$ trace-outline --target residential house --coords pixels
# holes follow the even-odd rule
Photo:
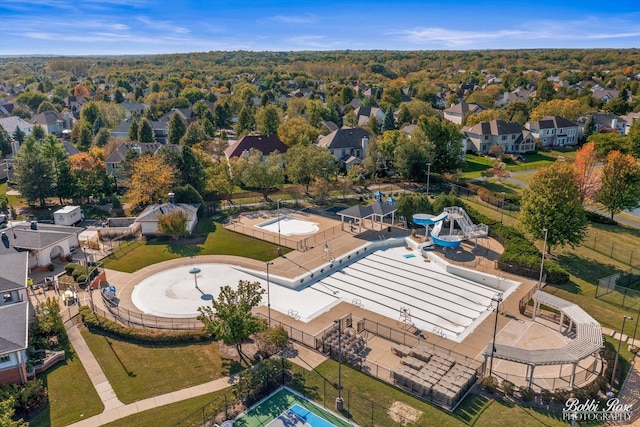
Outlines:
[[[568,145],[574,145],[578,143],[579,128],[578,124],[558,116],[545,116],[540,120],[526,123],[525,126],[540,143],[541,147],[560,147]]]
[[[173,108],[173,109],[159,118],[158,122],[169,122],[174,114],[178,114],[184,120],[186,127],[193,122],[198,118],[193,109],[189,108]]]
[[[341,168],[348,171],[353,165],[361,164],[366,155],[366,151],[370,135],[368,131],[362,128],[355,128],[343,127],[325,136],[318,137],[317,145],[327,148],[338,160]]]
[[[628,135],[631,128],[631,127],[635,121],[640,119],[640,112],[633,112],[626,115],[620,117],[627,123],[625,130],[625,135]]]
[[[139,155],[145,153],[149,153],[155,156],[161,148],[165,147],[172,148],[179,151],[179,147],[173,144],[149,143],[128,142],[119,145],[105,160],[106,171],[108,175],[118,178],[122,178],[120,167],[121,163],[125,160],[128,151],[133,150]]]
[[[521,87],[520,87],[510,92],[505,92],[495,101],[496,106],[505,105],[516,101],[525,102],[525,104],[532,95],[532,91]]]
[[[13,384],[24,384],[27,380],[27,354],[29,321],[33,311],[30,304],[27,292],[28,260],[29,256],[28,252],[21,252],[11,246],[11,239],[6,230],[2,232],[0,247],[0,264],[12,267],[0,269],[0,292],[2,296],[0,300],[0,385]]]
[[[10,135],[14,133],[17,128],[24,132],[25,136],[29,136],[32,132],[33,127],[34,125],[26,121],[19,117],[15,116],[10,116],[8,117],[0,118],[0,126]]]
[[[601,100],[605,104],[619,96],[620,91],[616,89],[605,88],[603,89],[593,89],[592,96],[596,99]]]
[[[290,148],[275,135],[244,135],[241,139],[234,142],[228,147],[226,148],[224,152],[227,159],[234,157],[248,156],[251,149],[259,150],[263,155],[265,161],[267,157],[276,151],[283,154]]]
[[[147,104],[143,104],[129,101],[125,101],[119,104],[119,105],[124,108],[127,119],[129,117],[134,113],[139,114],[141,117],[147,111],[149,107]]]
[[[88,102],[84,97],[80,96],[69,96],[64,98],[64,102],[66,107],[71,111],[76,119],[78,120],[80,111],[83,105]]]
[[[378,121],[378,124],[382,124],[384,120],[385,116],[385,112],[381,109],[377,107],[370,107],[372,106],[364,107],[361,106],[353,110],[357,120],[358,126],[366,126],[373,117]]]
[[[174,197],[174,193],[169,193],[169,203],[164,203],[160,199],[157,204],[147,206],[141,214],[135,219],[135,223],[141,224],[141,233],[146,236],[153,235],[164,235],[158,229],[158,216],[178,211],[184,212],[187,217],[187,222],[186,231],[191,235],[198,221],[197,214],[200,204],[175,203]]]
[[[462,132],[465,136],[463,141],[467,151],[480,152],[484,154],[488,154],[492,146],[497,145],[501,146],[504,153],[523,153],[535,150],[536,146],[535,140],[529,131],[525,129],[517,122],[508,122],[501,119],[497,119],[489,122],[482,122],[470,127],[463,127]]]
[[[72,126],[71,118],[69,113],[60,113],[56,111],[50,110],[32,116],[30,123],[33,125],[40,125],[44,129],[46,134],[54,135],[60,137],[64,130],[71,130]]]
[[[169,122],[164,120],[160,120],[158,121],[149,121],[152,127],[154,133],[155,141],[162,144],[166,144],[167,142],[169,127]],[[139,119],[135,119],[131,118],[128,118],[113,129],[112,129],[110,133],[113,138],[119,138],[127,140],[129,139],[129,129],[130,129],[132,120],[139,122]]]
[[[463,101],[458,104],[455,104],[448,108],[443,111],[444,117],[445,119],[457,124],[460,125],[462,124],[464,116],[468,114],[477,114],[487,109],[485,107],[479,104],[471,103],[467,103]]]
[[[65,262],[66,259],[79,245],[78,235],[84,230],[81,228],[40,223],[33,221],[29,223],[25,222],[13,223],[7,228],[3,230],[8,239],[6,246],[13,250],[28,252],[28,265],[29,269],[33,269],[37,268],[43,271],[47,271],[54,262],[58,261]]]
[[[622,135],[626,135],[627,131],[627,121],[621,117],[611,113],[606,113],[594,112],[579,117],[576,121],[580,129],[580,134],[584,134],[584,127],[590,117],[593,117],[596,128],[596,132],[600,132],[604,133],[611,132],[616,132]]]

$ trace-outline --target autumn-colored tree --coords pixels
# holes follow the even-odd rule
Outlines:
[[[570,99],[555,99],[540,104],[532,110],[530,118],[531,121],[537,121],[546,116],[557,116],[562,117],[568,120],[574,120],[579,116],[589,111],[590,106],[580,100]]]
[[[476,114],[472,113],[465,115],[463,119],[464,125],[469,126],[473,126],[479,123],[485,122],[489,122],[493,120],[501,118],[501,114],[500,110],[494,109],[488,109]]]
[[[90,98],[90,92],[84,84],[80,83],[81,84],[77,84],[74,88],[74,96],[81,96],[86,98]]]
[[[547,239],[549,252],[553,246],[569,244],[573,248],[584,240],[588,224],[585,212],[580,201],[579,189],[576,169],[569,162],[556,162],[547,167],[539,169],[529,182],[529,187],[523,191],[521,201],[521,211],[518,219],[520,225],[523,230],[538,239],[544,238],[544,229],[547,229]]]
[[[596,195],[596,200],[603,205],[606,211],[610,213],[612,220],[614,215],[626,209],[636,209],[640,204],[640,164],[637,159],[631,155],[622,153],[616,150],[612,150],[607,156],[605,164],[602,170],[601,179],[601,186]]]
[[[74,184],[75,192],[75,196],[84,198],[88,204],[90,198],[100,198],[110,193],[110,180],[107,175],[105,163],[88,152],[82,152],[69,157],[70,171]]]
[[[278,128],[278,138],[290,147],[300,144],[310,144],[316,141],[319,135],[319,130],[310,125],[303,117],[293,117],[295,118],[290,118]]]
[[[587,201],[593,200],[598,187],[599,181],[596,166],[598,162],[598,158],[595,147],[595,143],[589,142],[584,145],[576,152],[576,156],[574,164],[577,174],[580,197],[580,201],[583,205]]]
[[[174,183],[177,172],[173,167],[164,163],[161,156],[142,155],[135,161],[131,167],[131,175],[127,184],[127,195],[128,199],[133,206],[141,207],[155,202],[155,201],[164,197],[169,191]]]
[[[506,167],[507,166],[503,163],[501,162],[487,170],[491,175],[497,177],[499,182],[501,183],[502,181],[510,176],[510,174]]]
[[[174,240],[176,240],[181,236],[185,235],[187,231],[188,218],[186,213],[180,209],[175,209],[175,210],[162,214],[157,215],[158,225],[158,231],[164,234],[171,235]]]

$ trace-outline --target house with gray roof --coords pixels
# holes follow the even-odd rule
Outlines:
[[[157,142],[151,143],[127,142],[121,144],[105,159],[105,163],[107,174],[113,177],[122,178],[122,175],[120,170],[120,166],[125,159],[129,151],[134,151],[139,155],[145,153],[149,153],[155,155],[164,147],[168,147],[172,149],[180,150],[178,146],[174,144],[162,144]]]
[[[32,221],[31,223],[21,222],[12,224],[1,232],[2,240],[0,247],[0,256],[17,252],[28,252],[28,269],[38,268],[42,271],[47,271],[54,261],[64,261],[79,245],[78,235],[82,232],[82,228],[39,223]]]
[[[611,132],[616,132],[622,135],[626,135],[628,122],[623,118],[612,113],[608,113],[592,112],[579,117],[576,121],[580,128],[580,133],[584,133],[584,128],[590,117],[593,117],[596,128],[596,132],[600,132],[604,133]]]
[[[69,113],[59,113],[56,111],[50,110],[34,115],[30,120],[31,125],[38,125],[42,126],[46,134],[49,134],[57,136],[61,136],[64,130],[71,130],[72,123],[71,122],[71,118]]]
[[[162,144],[166,144],[167,142],[169,126],[168,127],[169,122],[166,120],[160,120],[158,121],[149,121],[154,133],[155,141]],[[141,120],[129,117],[112,129],[110,133],[113,138],[129,139],[129,130],[133,120],[138,122]]]
[[[462,124],[464,116],[468,114],[477,114],[487,109],[485,107],[479,104],[471,103],[467,103],[463,101],[458,104],[455,104],[448,108],[443,111],[443,116],[445,119],[457,124]]]
[[[184,212],[187,216],[187,224],[186,231],[191,235],[198,221],[197,214],[200,204],[175,203],[173,197],[173,193],[169,193],[168,203],[164,203],[160,199],[157,204],[147,206],[139,216],[135,219],[135,223],[140,224],[142,234],[146,236],[153,235],[162,235],[158,228],[159,216],[178,211]]]
[[[25,133],[25,136],[29,136],[32,132],[34,125],[26,121],[19,117],[15,116],[6,117],[0,118],[0,126],[11,136],[18,128]]]
[[[510,122],[499,119],[488,122],[481,122],[471,127],[467,126],[462,128],[462,132],[464,135],[464,145],[466,150],[488,154],[491,147],[495,145],[501,146],[504,153],[523,153],[535,150],[536,146],[535,140],[529,131],[516,122]]]
[[[345,170],[349,170],[353,165],[361,164],[366,155],[366,151],[368,144],[370,135],[368,131],[362,128],[356,128],[344,127],[334,131],[327,135],[319,137],[316,145],[327,148],[338,160],[340,167]]]
[[[540,144],[543,148],[548,147],[558,147],[574,145],[578,143],[579,128],[578,124],[558,116],[546,116],[539,120],[525,123],[525,126],[535,138],[539,140]]]
[[[10,264],[11,268],[0,268],[0,385],[9,384],[24,384],[27,380],[26,364],[27,358],[26,350],[28,346],[28,327],[32,311],[29,299],[27,295],[28,252],[19,252],[14,250],[10,252],[4,251],[0,254],[0,264],[6,266]],[[7,237],[2,237],[2,248],[7,249],[5,245]]]

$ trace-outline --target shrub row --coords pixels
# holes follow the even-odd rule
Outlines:
[[[502,241],[504,246],[504,251],[498,260],[498,264],[501,270],[507,271],[530,278],[537,279],[541,260],[541,253],[534,244],[521,233],[515,229],[504,225],[478,212],[474,209],[470,207],[466,207],[468,213],[473,222],[479,223],[483,223],[489,226],[490,235]],[[569,281],[570,276],[568,272],[558,264],[550,260],[546,260],[544,266],[544,272],[547,276],[547,282],[553,284],[563,284]]]
[[[586,210],[586,216],[589,221],[595,223],[609,225],[618,225],[617,221],[614,220],[609,217],[599,214],[599,213]]]
[[[160,330],[132,328],[124,326],[116,322],[107,319],[92,312],[89,306],[82,306],[79,310],[83,322],[91,331],[139,342],[166,343],[184,343],[210,341],[214,338],[210,333],[200,330],[186,330],[182,331]]]

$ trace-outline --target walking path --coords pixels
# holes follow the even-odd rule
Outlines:
[[[70,425],[70,427],[92,427],[101,426],[122,418],[151,409],[222,390],[235,384],[237,380],[237,375],[226,376],[209,382],[141,400],[126,405],[120,402],[98,363],[88,347],[76,325],[68,330],[70,342],[88,374],[105,407],[102,413]],[[324,361],[326,357],[294,343],[293,349],[287,357],[290,361],[308,370],[312,370]]]

